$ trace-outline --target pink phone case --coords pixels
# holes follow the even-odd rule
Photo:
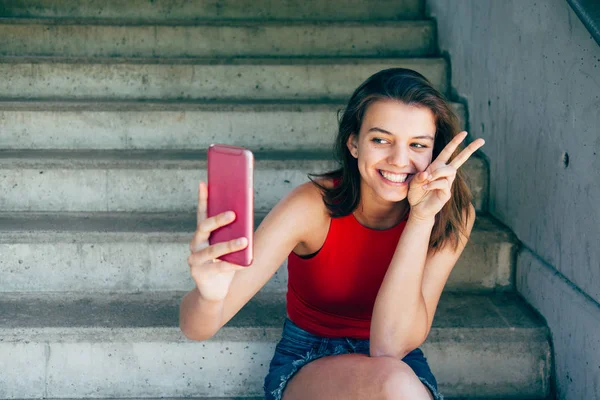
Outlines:
[[[227,254],[219,258],[220,260],[243,266],[249,266],[253,260],[254,205],[253,173],[254,169],[254,158],[251,151],[242,147],[219,144],[211,144],[208,149],[208,192],[207,217],[211,217],[227,211],[232,211],[236,212],[236,218],[233,222],[214,231],[209,238],[209,244],[213,244],[243,237],[248,238],[248,246],[243,250]]]

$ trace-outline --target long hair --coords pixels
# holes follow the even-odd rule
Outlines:
[[[375,73],[359,86],[352,95],[340,119],[338,111],[339,129],[334,145],[334,157],[340,166],[337,170],[319,174],[309,174],[309,179],[322,190],[324,202],[332,218],[336,218],[348,215],[356,209],[360,200],[360,174],[357,161],[350,153],[346,144],[350,135],[354,133],[358,135],[366,109],[369,105],[378,100],[395,100],[411,106],[428,108],[434,114],[436,129],[432,162],[459,131],[459,123],[457,117],[442,94],[436,90],[424,76],[410,69],[392,68]],[[463,172],[459,168],[451,189],[451,198],[435,217],[435,222],[430,239],[429,248],[436,252],[450,242],[456,250],[460,240],[459,232],[466,234],[463,212],[469,205],[472,199],[472,195],[466,183]],[[331,188],[326,187],[315,181],[313,177],[340,179],[340,184]],[[460,146],[452,156],[451,160],[464,148]]]

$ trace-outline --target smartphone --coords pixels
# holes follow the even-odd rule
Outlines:
[[[243,266],[249,266],[253,260],[254,205],[254,190],[253,183],[254,157],[252,152],[246,148],[221,144],[211,144],[207,150],[208,166],[208,186],[207,217],[211,217],[227,211],[235,211],[236,217],[233,222],[212,232],[209,238],[209,245],[243,237],[248,238],[248,246],[243,250],[227,254],[219,258],[220,260]]]

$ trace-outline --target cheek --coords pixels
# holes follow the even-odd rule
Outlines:
[[[359,156],[358,161],[359,165],[362,164],[365,166],[372,166],[377,163],[381,161],[382,157],[384,157],[384,155],[383,155],[378,152],[371,149],[367,149],[359,151]]]
[[[420,171],[424,171],[432,162],[432,152],[431,152],[420,155],[419,157],[415,158],[415,164]]]

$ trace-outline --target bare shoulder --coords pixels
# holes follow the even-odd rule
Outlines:
[[[305,192],[309,195],[319,199],[323,205],[322,198],[322,190],[317,184],[329,189],[333,188],[333,180],[325,178],[318,178],[313,180],[318,184],[311,181],[306,182],[302,184],[297,187],[301,192]]]
[[[298,187],[298,195],[301,200],[306,206],[301,212],[301,220],[297,222],[301,227],[299,233],[298,243],[294,248],[294,253],[301,255],[306,255],[315,253],[322,247],[329,231],[329,225],[331,221],[331,217],[327,208],[323,200],[323,188],[328,189],[333,188],[333,181],[330,179],[315,179],[316,184],[312,182],[308,182]]]
[[[323,200],[323,190],[313,182],[309,181],[300,185],[290,193],[290,201],[296,204],[291,209],[295,214],[299,236],[297,245],[294,249],[295,253],[300,255],[311,254],[321,248],[327,234],[331,217],[327,208]],[[328,190],[333,187],[333,183],[332,179],[320,178],[314,181]]]
[[[302,214],[303,219],[310,220],[316,220],[330,216],[323,200],[323,190],[313,182],[309,181],[302,184],[295,188],[290,194],[291,200],[298,203],[299,207],[295,207],[295,211]],[[330,179],[320,178],[314,180],[320,185],[328,189],[333,188],[333,183]],[[309,216],[312,218],[305,218]]]

